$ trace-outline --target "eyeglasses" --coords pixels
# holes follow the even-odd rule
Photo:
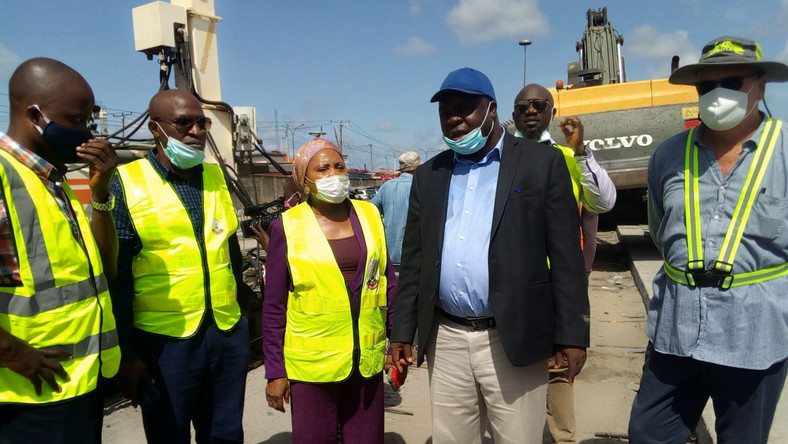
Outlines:
[[[720,87],[731,90],[739,90],[742,88],[744,80],[749,77],[753,77],[753,74],[748,76],[741,76],[729,77],[717,80],[708,80],[699,82],[695,85],[699,95],[701,96],[706,94],[719,86]]]
[[[519,113],[523,113],[527,112],[528,108],[532,107],[538,112],[542,112],[546,110],[549,106],[549,102],[545,99],[528,99],[515,103],[515,112]]]
[[[159,121],[167,123],[171,125],[180,133],[186,133],[191,130],[196,123],[201,131],[206,132],[210,130],[212,123],[211,119],[203,116],[192,116],[184,115],[176,117],[173,121],[161,119],[154,119],[154,121]]]

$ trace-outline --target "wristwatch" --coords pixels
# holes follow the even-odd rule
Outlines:
[[[103,203],[95,201],[93,195],[91,195],[91,205],[93,209],[97,211],[108,212],[113,210],[115,205],[115,196],[112,194],[110,194],[109,200]]]

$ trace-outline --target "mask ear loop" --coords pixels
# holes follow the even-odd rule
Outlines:
[[[163,130],[163,129],[159,123],[160,122],[154,121],[153,121],[159,128],[161,133],[167,137],[169,138],[169,136]],[[166,145],[163,143],[157,138],[155,138],[156,142],[160,143],[163,150],[164,149]]]

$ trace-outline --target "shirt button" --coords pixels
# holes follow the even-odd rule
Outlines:
[[[713,246],[713,242],[712,241],[708,241],[707,244],[709,246]]]
[[[464,240],[465,237],[461,235],[460,237],[459,235],[460,240]]]
[[[719,215],[716,215],[716,213],[713,217],[713,219],[717,220],[719,219]]]
[[[470,214],[469,213],[469,211],[467,210],[463,213],[466,215]]]
[[[472,190],[474,189],[474,186],[470,186],[469,189]]]
[[[461,296],[465,294],[464,291],[460,290],[458,293],[460,294],[458,295],[462,295]]]
[[[458,268],[461,268],[461,263],[458,262],[456,265]]]

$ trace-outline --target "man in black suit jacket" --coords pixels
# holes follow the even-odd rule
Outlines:
[[[485,417],[489,418],[496,443],[541,442],[547,378],[546,359],[553,354],[559,362],[567,359],[572,380],[584,365],[589,338],[589,309],[585,273],[578,232],[579,218],[567,168],[558,150],[506,134],[498,120],[496,99],[489,79],[479,71],[467,67],[450,73],[431,101],[438,102],[443,137],[450,148],[419,167],[414,174],[402,255],[402,265],[395,307],[391,351],[399,371],[412,362],[411,346],[418,326],[418,364],[428,359],[433,410],[433,442],[475,442],[483,432]],[[479,252],[483,253],[472,258],[467,252]]]

